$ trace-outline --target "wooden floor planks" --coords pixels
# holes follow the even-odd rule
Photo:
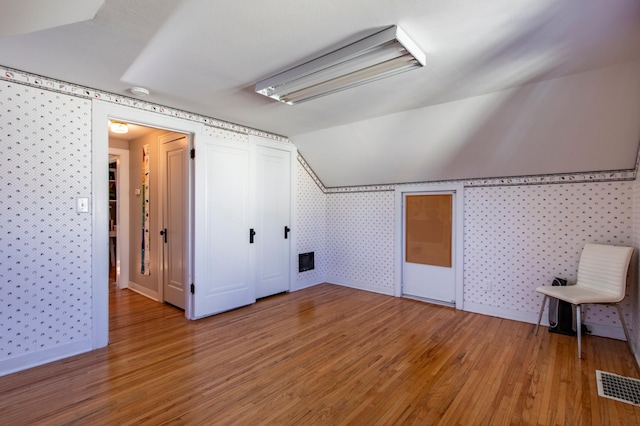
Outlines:
[[[598,369],[637,378],[634,362],[625,342],[589,336],[583,340],[583,360],[576,358],[576,338],[545,332],[532,336],[533,325],[465,312],[434,305],[326,284],[266,299],[250,306],[194,322],[185,320],[182,311],[152,301],[127,290],[111,290],[109,347],[0,378],[0,425],[67,424],[238,424],[303,425],[326,424],[382,425],[401,424],[485,425],[490,424],[640,424],[640,408],[598,397],[594,370]]]

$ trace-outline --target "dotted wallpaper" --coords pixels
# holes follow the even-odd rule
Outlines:
[[[620,245],[632,245],[632,182],[591,183],[475,188],[465,188],[464,237],[464,301],[516,311],[538,313],[542,298],[534,289],[542,285],[550,285],[554,277],[564,278],[575,284],[580,253],[585,243],[592,242]],[[613,308],[591,305],[586,322],[619,326],[618,316]],[[491,290],[485,291],[489,282]]]
[[[246,134],[225,130],[210,126],[205,126],[205,133],[209,136],[224,140],[229,142],[233,142],[248,143],[250,137]]]
[[[298,273],[297,284],[299,288],[324,282],[326,278],[326,270],[325,266],[327,262],[326,244],[327,208],[327,197],[317,185],[313,178],[299,161],[298,164],[298,178],[297,209],[298,213],[297,222],[297,254],[314,251],[314,262],[315,269]]]
[[[632,258],[630,269],[632,278],[627,287],[626,297],[622,304],[623,313],[625,316],[625,321],[629,331],[632,348],[636,358],[640,360],[640,260],[640,255],[639,251],[640,243],[640,181],[636,180],[633,184],[633,245],[636,249]]]
[[[329,194],[327,204],[329,221],[327,227],[327,277],[329,281],[340,279],[347,282],[338,281],[337,284],[343,284],[393,295],[394,259],[394,191],[381,191],[375,192]]]
[[[75,205],[76,196],[91,196],[91,101],[7,82],[0,82],[0,157],[2,162],[0,208],[0,343],[0,360],[28,354],[57,346],[90,338],[91,334],[91,214],[76,214]]]

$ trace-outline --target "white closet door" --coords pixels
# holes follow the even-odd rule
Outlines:
[[[287,150],[261,146],[257,146],[257,206],[258,222],[256,239],[257,249],[256,280],[256,297],[259,298],[288,291],[290,279],[291,221],[290,215],[291,209],[291,152]]]
[[[195,261],[194,265],[195,287],[193,296],[194,318],[199,318],[239,307],[255,302],[255,244],[250,244],[250,229],[255,228],[255,145],[249,144],[229,143],[209,137],[200,137],[196,141],[194,198],[195,197]]]

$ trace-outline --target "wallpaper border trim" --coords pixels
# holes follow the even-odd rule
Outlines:
[[[559,184],[595,182],[628,181],[635,181],[638,168],[638,159],[635,169],[592,172],[581,172],[566,174],[533,175],[527,176],[486,178],[480,179],[431,181],[377,185],[348,186],[338,187],[325,187],[321,180],[317,177],[313,170],[302,156],[298,153],[298,161],[325,194],[348,193],[377,192],[394,191],[397,186],[407,187],[427,184],[431,185],[462,184],[464,188],[513,186]]]
[[[214,127],[243,134],[258,136],[281,142],[292,143],[287,137],[220,120],[197,114],[148,102],[142,100],[82,86],[14,69],[0,65],[0,80],[13,82],[87,99],[96,99],[179,118],[205,124]]]

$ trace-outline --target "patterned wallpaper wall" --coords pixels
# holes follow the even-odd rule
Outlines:
[[[394,259],[394,191],[372,192],[340,193],[328,195],[327,256],[327,281],[393,295]]]
[[[297,244],[297,254],[314,251],[315,269],[297,273],[297,287],[302,288],[326,281],[327,249],[326,239],[327,231],[327,198],[315,182],[312,176],[302,164],[298,161],[298,180],[297,209],[298,213],[297,222]]]
[[[633,192],[632,196],[633,208],[633,245],[636,249],[633,256],[630,269],[632,278],[629,283],[625,300],[622,305],[626,323],[629,331],[632,349],[638,363],[640,363],[640,255],[639,251],[640,245],[640,182],[637,178],[633,185]]]
[[[513,311],[537,313],[543,298],[535,292],[535,287],[551,284],[554,277],[561,277],[575,283],[581,249],[587,241],[617,245],[632,245],[632,182],[602,182],[591,183],[475,188],[465,188],[464,282],[465,290],[464,303],[473,303]],[[620,326],[615,309],[594,305],[589,308],[587,323]],[[491,291],[484,291],[483,280],[491,282]]]
[[[210,126],[205,126],[205,133],[209,136],[224,140],[228,142],[248,143],[249,139],[247,134],[240,133],[233,131],[226,130]]]
[[[91,338],[91,214],[76,214],[76,197],[91,197],[91,101],[26,86],[0,81],[0,156],[2,160],[0,210],[0,360],[20,356]]]

